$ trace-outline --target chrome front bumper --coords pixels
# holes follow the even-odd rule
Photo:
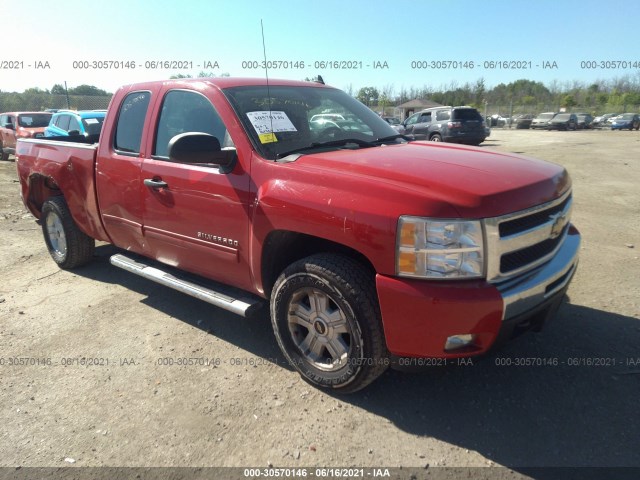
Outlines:
[[[559,249],[549,261],[540,267],[525,274],[496,285],[503,298],[504,303],[502,320],[505,321],[521,315],[543,303],[565,288],[570,282],[577,267],[581,237],[578,231],[570,224],[568,233]]]

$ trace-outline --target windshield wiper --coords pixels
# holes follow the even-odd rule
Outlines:
[[[314,142],[307,146],[295,149],[277,154],[276,158],[280,159],[292,154],[297,153],[301,153],[312,150],[320,148],[338,146],[343,146],[349,144],[355,144],[363,148],[372,147],[376,146],[376,143],[365,141],[359,139],[351,138],[342,139],[322,142]]]
[[[392,135],[375,139],[373,142],[376,143],[382,143],[401,138],[407,141],[408,142],[413,141],[413,139],[403,134],[394,134],[396,135]]]

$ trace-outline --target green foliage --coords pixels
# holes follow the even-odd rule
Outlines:
[[[65,95],[66,93],[66,91],[63,85],[59,84],[55,84],[52,88],[51,90],[51,94],[56,95]]]
[[[378,103],[379,97],[379,93],[376,87],[363,87],[357,92],[356,98],[361,102],[368,106],[375,105]]]
[[[566,95],[562,98],[561,106],[570,109],[578,104],[574,96],[570,94]]]
[[[94,86],[84,84],[74,88],[69,88],[68,91],[69,95],[95,96],[106,96],[111,95],[104,90],[98,88]]]

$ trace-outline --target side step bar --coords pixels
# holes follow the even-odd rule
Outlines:
[[[249,294],[242,295],[240,289],[232,292],[230,287],[225,288],[221,286],[220,290],[225,290],[225,293],[202,286],[187,280],[181,279],[167,272],[132,259],[121,254],[117,254],[110,257],[110,264],[160,284],[194,297],[213,305],[244,317],[249,317],[262,307],[264,301],[257,297],[252,298]]]

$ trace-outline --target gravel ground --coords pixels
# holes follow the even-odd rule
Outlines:
[[[337,397],[311,388],[288,366],[279,352],[266,315],[249,321],[109,266],[108,259],[116,250],[108,245],[98,246],[94,263],[72,273],[59,270],[47,255],[39,227],[21,204],[14,161],[0,162],[0,229],[3,247],[0,253],[0,467],[120,466],[193,466],[420,467],[506,466],[516,472],[503,471],[505,479],[529,476],[526,466],[640,466],[640,422],[638,406],[640,382],[640,133],[601,131],[549,132],[494,129],[482,148],[521,153],[563,164],[572,174],[575,198],[573,220],[584,236],[580,267],[558,316],[542,333],[526,335],[481,360],[414,373],[389,371],[370,387],[351,396]],[[533,359],[547,365],[517,366],[521,359]]]

